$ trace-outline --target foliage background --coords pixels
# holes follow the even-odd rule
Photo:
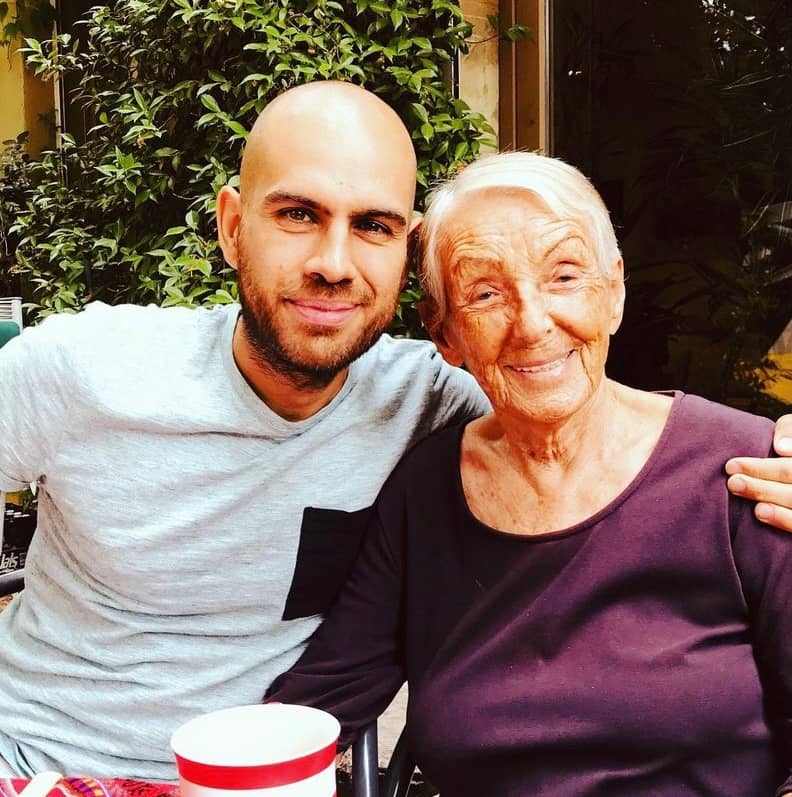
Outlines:
[[[64,134],[60,147],[31,162],[9,149],[5,155],[5,175],[0,182],[0,242],[6,283],[13,281],[26,296],[33,317],[55,311],[75,310],[91,300],[179,305],[226,303],[236,298],[236,284],[217,247],[214,222],[215,196],[222,184],[235,184],[246,132],[269,99],[291,86],[316,79],[349,80],[374,91],[399,112],[411,132],[418,156],[419,201],[427,185],[477,156],[492,131],[486,120],[452,95],[448,75],[454,54],[465,51],[470,30],[457,4],[448,0],[357,0],[350,2],[315,0],[117,0],[111,6],[92,7],[79,37],[61,34],[55,43],[45,38],[26,38],[26,61],[38,74],[78,80],[75,98],[88,122],[84,142]],[[421,334],[414,308],[415,287],[411,284],[403,294],[394,332]]]

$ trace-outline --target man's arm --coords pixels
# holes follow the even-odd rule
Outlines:
[[[730,475],[727,484],[730,491],[736,495],[758,502],[754,509],[756,517],[763,522],[792,533],[792,414],[781,417],[777,422],[774,440],[774,447],[779,458],[768,459],[741,457],[730,459],[726,464],[726,472]]]
[[[59,342],[65,335],[70,326],[69,319],[54,316],[37,326],[29,328],[0,349],[0,490],[12,491],[21,489],[47,472],[49,464],[61,438],[69,425],[77,401],[70,369]]]

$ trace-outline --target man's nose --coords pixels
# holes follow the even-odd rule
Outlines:
[[[337,283],[352,279],[355,274],[355,268],[352,255],[352,242],[350,232],[344,224],[332,225],[323,231],[317,242],[316,248],[312,257],[306,265],[306,269],[311,277],[322,280],[328,283]]]

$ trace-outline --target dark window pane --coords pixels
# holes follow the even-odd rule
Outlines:
[[[792,315],[792,207],[782,204],[792,199],[792,21],[787,0],[745,2],[713,0],[607,0],[556,0],[553,4],[553,153],[576,165],[592,178],[611,210],[622,245],[628,277],[626,319],[613,344],[610,369],[614,378],[643,388],[677,387],[748,407],[756,398],[756,369]]]

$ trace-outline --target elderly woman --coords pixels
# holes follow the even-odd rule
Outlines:
[[[610,337],[620,325],[624,299],[622,261],[605,206],[583,175],[560,161],[533,154],[515,153],[483,158],[436,192],[424,222],[425,284],[431,300],[429,327],[446,360],[467,366],[492,401],[492,414],[440,432],[412,450],[398,466],[379,497],[368,542],[342,595],[300,662],[273,686],[275,700],[313,703],[337,715],[345,728],[342,744],[383,709],[406,677],[410,686],[408,725],[414,756],[445,797],[728,795],[766,797],[792,789],[792,537],[758,525],[748,504],[729,496],[723,483],[722,464],[734,450],[766,457],[772,443],[772,423],[686,394],[641,392],[611,381],[604,372]]]

